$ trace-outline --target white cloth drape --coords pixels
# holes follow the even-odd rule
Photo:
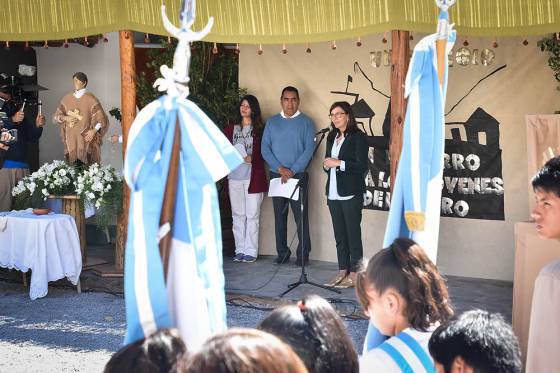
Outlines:
[[[52,214],[40,216],[35,215],[29,210],[15,211],[7,213],[2,213],[0,217],[4,226],[0,228],[0,266],[25,272],[31,269],[30,296],[32,300],[46,296],[48,292],[48,282],[58,280],[65,277],[75,286],[78,282],[82,267],[82,260],[78,233],[74,219],[70,215],[58,214]]]

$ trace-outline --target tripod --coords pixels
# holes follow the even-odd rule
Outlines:
[[[306,261],[304,239],[301,239],[301,272],[299,280],[296,282],[288,285],[288,289],[278,296],[282,297],[302,284],[307,284],[334,292],[340,294],[340,291],[331,287],[316,283],[308,280],[306,270]],[[303,177],[299,179],[289,199],[291,199],[299,187],[300,193],[299,199],[300,203],[300,214],[299,221],[302,237],[304,234],[304,199],[306,199],[307,188],[304,188],[304,181],[307,177],[307,170],[311,161],[302,173]],[[322,130],[320,139],[315,146],[311,159],[313,158],[317,151],[327,132]]]

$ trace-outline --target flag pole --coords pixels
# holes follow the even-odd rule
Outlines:
[[[437,61],[438,75],[440,86],[443,86],[444,81],[444,77],[445,65],[447,63],[446,48],[447,40],[446,40],[441,39],[436,41]]]
[[[164,27],[170,34],[179,40],[174,54],[172,70],[164,65],[160,69],[163,76],[155,81],[154,86],[160,91],[167,91],[168,95],[178,97],[187,97],[189,93],[188,89],[190,56],[190,42],[201,40],[209,33],[213,23],[213,17],[209,18],[207,25],[201,31],[195,32],[190,29],[195,20],[196,5],[194,0],[183,0],[180,10],[179,17],[181,24],[179,28],[172,24],[165,13],[165,7],[162,3],[161,10]],[[171,157],[160,219],[160,232],[164,232],[159,241],[159,249],[164,271],[165,281],[167,277],[171,243],[173,235],[173,226],[178,180],[181,137],[179,118],[177,113],[175,125]]]
[[[171,246],[173,235],[174,219],[176,199],[178,185],[179,167],[180,144],[181,133],[178,112],[176,116],[171,155],[160,218],[160,232],[164,233],[159,238],[159,250],[163,268],[164,280],[167,284],[167,279]],[[184,83],[188,82],[188,66],[191,53],[185,60],[178,59],[174,55],[173,66],[174,78],[179,78],[179,83]],[[186,0],[182,2],[179,14],[179,18],[184,27],[189,9],[195,6],[193,1]],[[164,23],[170,26],[170,22],[165,15],[165,8],[162,2],[162,15]],[[169,27],[166,27],[169,33]],[[190,45],[188,47],[190,52]]]
[[[440,9],[440,14],[438,19],[436,47],[438,76],[440,85],[443,87],[444,81],[445,68],[447,63],[447,56],[446,49],[447,41],[452,25],[449,24],[449,17],[448,8],[455,4],[456,0],[436,0],[436,4]]]
[[[179,166],[180,144],[181,133],[179,123],[178,116],[175,125],[173,140],[172,150],[169,168],[164,195],[164,197],[160,219],[160,228],[168,224],[169,229],[166,229],[166,233],[160,238],[159,245],[159,249],[163,267],[165,282],[167,278],[168,269],[173,226],[176,198],[178,183]]]

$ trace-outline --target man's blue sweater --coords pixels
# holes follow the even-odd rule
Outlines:
[[[280,114],[274,115],[267,120],[262,140],[261,151],[263,157],[273,172],[278,172],[278,168],[282,166],[291,170],[294,174],[304,171],[311,158],[313,152],[315,127],[313,122],[309,117],[302,113],[292,118],[285,118]]]

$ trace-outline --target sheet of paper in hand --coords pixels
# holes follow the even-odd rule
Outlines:
[[[270,180],[268,195],[270,197],[279,197],[290,198],[294,200],[299,200],[299,188],[294,192],[299,179],[293,178],[288,179],[286,183],[282,183],[280,178],[274,178]]]

